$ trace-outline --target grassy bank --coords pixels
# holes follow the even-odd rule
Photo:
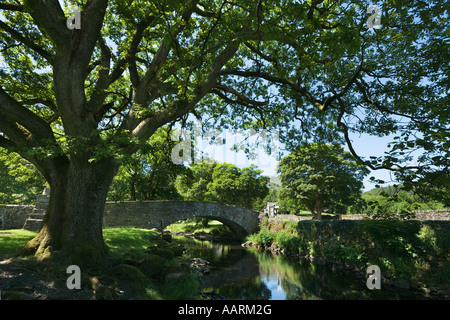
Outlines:
[[[309,258],[322,258],[327,261],[357,268],[364,270],[370,265],[378,265],[386,278],[392,278],[402,286],[408,288],[414,285],[437,288],[450,293],[450,222],[442,221],[421,222],[417,221],[376,221],[372,220],[352,221],[336,220],[338,221],[306,221],[264,222],[260,233],[249,236],[248,240],[264,248],[274,248],[283,252]]]
[[[204,220],[196,221],[193,219],[187,219],[189,220],[180,221],[169,226],[166,229],[174,233],[187,233],[195,235],[202,235],[207,234],[209,235],[225,237],[232,236],[232,233],[229,228],[222,223],[216,220]]]
[[[76,294],[86,299],[93,297],[97,299],[197,299],[199,295],[199,287],[197,279],[191,271],[187,260],[183,255],[183,248],[179,245],[161,240],[160,234],[151,230],[128,228],[113,228],[104,230],[104,239],[110,250],[109,259],[102,270],[88,271],[82,270],[82,290]],[[12,263],[25,264],[28,270],[38,270],[46,280],[49,276],[52,282],[60,291],[59,297],[70,299],[72,292],[68,292],[65,283],[68,276],[63,266],[48,265],[45,261],[37,262],[29,258],[25,260],[15,259]],[[3,230],[0,234],[0,260],[5,259],[19,250],[36,235],[36,233],[23,230]],[[38,281],[30,276],[33,281],[25,281],[21,286],[33,290],[33,283]],[[9,296],[13,299],[20,295],[12,288]],[[8,293],[3,290],[3,299],[7,299]],[[52,278],[53,274],[61,276]],[[86,293],[82,296],[81,291]]]

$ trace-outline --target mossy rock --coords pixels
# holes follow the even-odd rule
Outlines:
[[[170,251],[173,255],[175,257],[181,256],[183,253],[185,249],[182,245],[174,245],[170,247]]]
[[[165,259],[159,255],[153,254],[149,254],[148,257],[147,257],[140,261],[139,268],[141,272],[145,275],[150,278],[156,277],[163,276],[166,270],[166,259]]]
[[[125,264],[121,264],[110,269],[102,279],[116,282],[118,289],[124,292],[127,299],[147,299],[148,297],[146,294],[146,289],[151,283],[144,273],[136,267]]]
[[[196,277],[191,273],[187,273],[182,272],[178,273],[172,273],[167,276],[165,284],[160,293],[167,299],[172,300],[176,300],[195,299],[198,297],[199,289],[199,283]]]
[[[91,288],[94,290],[95,294],[95,298],[98,300],[112,300],[116,298],[116,295],[114,291],[114,288],[108,287],[102,284],[97,277],[90,277],[89,280]]]

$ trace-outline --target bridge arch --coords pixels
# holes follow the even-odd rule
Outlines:
[[[260,221],[264,216],[264,214],[256,211],[240,207],[230,205],[207,202],[193,201],[141,201],[139,202],[129,201],[123,202],[107,202],[105,206],[104,217],[104,227],[132,227],[150,229],[154,228],[162,230],[169,225],[177,221],[187,219],[193,217],[205,217],[220,221],[229,227],[236,238],[243,239],[246,235],[258,232]]]

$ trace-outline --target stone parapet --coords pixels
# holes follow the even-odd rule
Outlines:
[[[32,212],[34,207],[33,205],[0,205],[0,229],[21,229]]]

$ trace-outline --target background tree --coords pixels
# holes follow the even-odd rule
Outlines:
[[[178,178],[177,187],[186,200],[205,201],[236,205],[252,209],[256,203],[267,196],[269,191],[267,185],[269,181],[269,177],[261,176],[262,171],[257,169],[253,164],[250,167],[241,169],[234,165],[225,163],[219,164],[216,162],[209,163],[203,162],[198,164],[193,165],[188,174]]]
[[[363,193],[362,197],[364,201],[363,207],[364,213],[371,213],[373,218],[390,219],[409,219],[414,217],[414,210],[432,210],[445,208],[444,204],[426,197],[422,194],[418,195],[411,191],[405,191],[403,185],[390,185],[392,186],[381,187],[379,186],[369,191]]]
[[[178,176],[185,173],[186,169],[183,164],[174,164],[171,158],[171,153],[176,143],[171,138],[171,134],[172,130],[168,127],[162,127],[154,134],[148,142],[144,142],[139,150],[124,161],[113,181],[108,195],[108,199],[114,201],[133,200],[181,200],[182,196],[178,192],[175,186],[175,182]]]
[[[45,180],[32,164],[22,158],[18,154],[8,153],[4,149],[0,149],[0,203],[5,204],[34,204],[38,194],[42,193],[43,189],[45,188],[46,182]]]
[[[315,219],[321,219],[322,212],[326,209],[334,213],[346,213],[346,207],[356,202],[361,196],[363,184],[362,181],[368,170],[363,166],[357,163],[351,154],[343,150],[342,146],[337,144],[331,145],[320,143],[313,143],[298,147],[290,154],[281,160],[279,166],[279,170],[282,187],[280,193],[281,198],[289,198],[299,204],[303,204],[313,215]]]
[[[419,1],[406,4],[393,1],[383,2],[381,29],[367,30],[369,1],[241,1],[135,1],[113,0],[61,1],[67,4],[78,5],[81,11],[81,29],[67,29],[67,17],[58,0],[15,0],[0,2],[0,50],[9,71],[0,68],[0,146],[18,154],[36,166],[51,187],[50,202],[43,228],[22,252],[50,258],[57,253],[79,264],[102,261],[107,252],[102,235],[102,216],[109,187],[120,166],[122,158],[137,152],[141,143],[151,137],[159,127],[182,120],[189,114],[211,119],[209,126],[228,126],[240,129],[285,127],[282,136],[287,142],[304,138],[324,122],[335,127],[345,139],[352,154],[357,157],[349,136],[350,132],[361,132],[381,136],[394,134],[400,138],[391,144],[390,155],[372,160],[360,159],[373,169],[389,168],[413,184],[436,174],[443,178],[432,180],[445,183],[449,174],[448,70],[449,52],[446,39],[448,12],[445,0]],[[411,165],[409,155],[412,150],[425,151],[417,164]]]
[[[178,177],[176,182],[176,186],[179,193],[183,196],[184,200],[193,201],[207,201],[208,186],[213,180],[213,175],[214,169],[218,163],[214,161],[210,162],[202,161],[201,163],[193,164],[185,174]]]
[[[257,169],[255,165],[241,169],[231,164],[220,164],[215,167],[213,172],[212,183],[208,185],[209,192],[206,197],[214,201],[231,204],[251,209],[255,208],[255,202],[266,197],[269,192],[267,185],[270,179],[269,177],[261,176],[262,171]]]

